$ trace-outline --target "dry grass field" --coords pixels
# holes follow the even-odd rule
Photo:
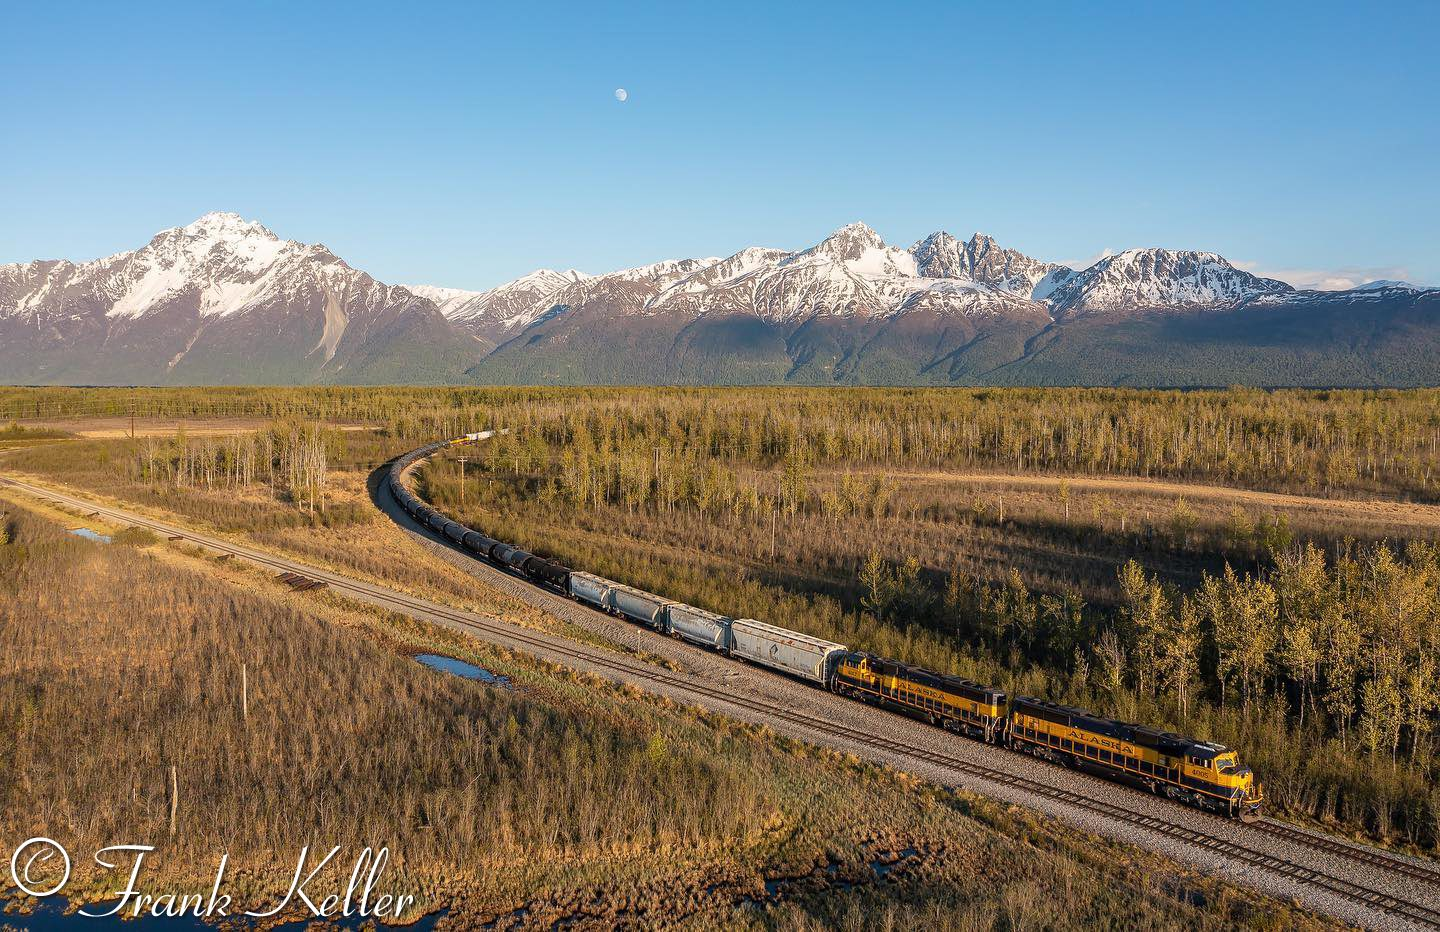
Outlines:
[[[513,925],[682,923],[698,928],[880,927],[920,921],[939,929],[1117,926],[1154,928],[1325,927],[1315,918],[1181,870],[1159,858],[849,759],[771,738],[759,730],[544,668],[460,637],[378,612],[353,609],[334,596],[290,594],[263,575],[190,555],[165,542],[101,545],[67,535],[47,510],[7,500],[0,556],[0,736],[0,838],[50,833],[78,852],[121,838],[157,845],[155,881],[206,889],[219,851],[229,851],[236,899],[267,904],[282,894],[295,852],[306,842],[388,845],[397,856],[394,887],[419,897],[416,913],[445,909],[442,928],[496,920]],[[428,670],[408,658],[419,651],[465,658],[510,679],[508,690]],[[86,865],[71,889],[94,898],[116,881]],[[175,831],[170,832],[172,766],[177,776]],[[248,679],[248,708],[240,704],[241,667]]]
[[[0,467],[416,593],[539,627],[558,624],[416,549],[369,502],[366,484],[378,462],[428,440],[503,423],[515,430],[467,454],[463,502],[457,458],[445,456],[418,473],[418,489],[443,509],[490,533],[570,564],[730,614],[756,617],[913,662],[1235,745],[1266,784],[1274,813],[1413,851],[1434,852],[1440,833],[1436,676],[1440,663],[1440,421],[1433,393],[687,390],[225,390],[211,394],[167,389],[147,393],[153,417],[184,419],[187,430],[173,435],[85,437],[87,412],[112,434],[124,393],[36,393],[68,430],[10,436]]]

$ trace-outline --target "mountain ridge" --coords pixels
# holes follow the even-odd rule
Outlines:
[[[44,260],[0,266],[0,380],[58,383],[411,382],[802,382],[808,384],[1199,384],[1281,384],[1313,377],[1342,384],[1426,384],[1440,381],[1440,363],[1419,356],[1440,345],[1440,291],[1393,281],[1371,282],[1347,292],[1309,292],[1246,272],[1214,252],[1141,248],[1106,256],[1082,270],[1036,259],[978,232],[963,241],[940,229],[902,249],[862,222],[848,223],[806,249],[749,246],[728,256],[671,259],[601,274],[543,268],[485,291],[381,283],[322,246],[282,239],[263,225],[232,213],[216,212],[156,234],[141,248],[83,262]]]

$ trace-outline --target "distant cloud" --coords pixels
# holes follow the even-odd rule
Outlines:
[[[1116,255],[1116,251],[1107,247],[1100,252],[1089,257],[1089,258],[1069,260],[1061,260],[1060,264],[1072,269],[1081,270],[1086,269],[1105,258]]]
[[[1409,270],[1403,267],[1345,267],[1333,269],[1301,269],[1268,267],[1256,262],[1236,261],[1234,265],[1238,268],[1263,277],[1281,280],[1301,289],[1312,290],[1346,290],[1379,280],[1411,281]]]

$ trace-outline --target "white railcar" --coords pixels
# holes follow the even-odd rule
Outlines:
[[[730,649],[732,618],[681,603],[674,603],[667,608],[668,628],[670,633],[692,643],[722,651]]]
[[[840,655],[847,651],[846,646],[750,619],[735,619],[731,625],[732,642],[730,649],[732,655],[798,676],[825,686],[829,684]]]
[[[601,609],[608,609],[609,605],[608,599],[610,591],[616,584],[603,578],[589,573],[571,571],[567,580],[567,590],[570,597]]]
[[[672,601],[635,588],[613,583],[608,596],[610,608],[617,614],[659,630],[664,630],[665,625],[664,610]]]

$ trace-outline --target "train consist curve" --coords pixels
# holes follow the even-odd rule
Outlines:
[[[1248,822],[1260,820],[1264,789],[1230,748],[1146,726],[1110,719],[1080,709],[1026,696],[1008,697],[1003,691],[958,677],[933,672],[752,619],[731,617],[692,606],[563,565],[488,536],[447,517],[414,494],[403,482],[408,470],[449,447],[477,443],[495,435],[495,431],[484,431],[429,444],[395,459],[386,480],[392,497],[416,521],[463,549],[511,573],[587,605],[741,661],[762,665],[846,697],[923,719],[933,725],[989,743],[996,743],[1059,764],[1136,785],[1184,804]]]

